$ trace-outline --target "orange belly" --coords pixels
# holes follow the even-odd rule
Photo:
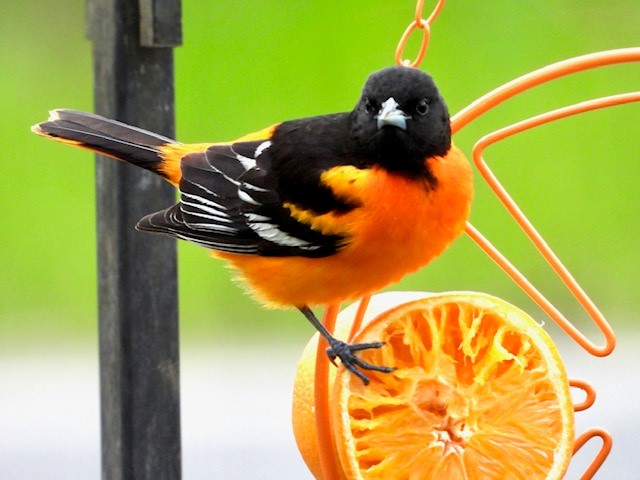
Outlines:
[[[469,214],[473,191],[471,168],[465,156],[454,145],[446,156],[431,159],[429,165],[438,182],[433,190],[423,182],[391,174],[378,168],[362,171],[349,166],[334,168],[325,180],[338,196],[357,200],[360,206],[338,217],[334,214],[325,215],[314,222],[314,227],[329,233],[343,233],[349,237],[348,245],[332,256],[321,258],[287,257],[261,257],[215,252],[215,256],[225,259],[237,270],[239,279],[258,300],[270,307],[313,305],[356,299],[379,290],[424,266],[444,251],[450,243],[462,233]]]

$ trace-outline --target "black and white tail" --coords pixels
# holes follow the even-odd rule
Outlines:
[[[85,112],[65,109],[51,110],[48,121],[33,126],[32,131],[37,134],[67,144],[88,149],[141,167],[159,174],[165,176],[161,168],[163,161],[161,147],[170,144],[178,144],[174,140],[143,129],[97,115]]]

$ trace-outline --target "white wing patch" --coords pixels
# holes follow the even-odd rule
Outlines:
[[[253,159],[237,154],[236,155],[237,160],[242,164],[242,165],[245,170],[248,170],[255,167],[256,163],[255,159]]]
[[[271,141],[267,140],[259,145],[256,149],[254,157],[255,158],[257,159],[265,150],[271,146]],[[255,160],[254,163],[255,165]]]
[[[260,205],[260,203],[256,201],[248,194],[244,191],[242,190],[238,190],[238,198],[247,203],[255,205]]]
[[[224,210],[213,208],[202,203],[196,203],[188,202],[182,199],[180,204],[183,212],[186,210],[191,214],[198,215],[204,215],[203,219],[204,218],[214,218],[217,220],[224,222],[229,222],[231,221],[228,215]],[[196,209],[195,211],[189,208],[182,208],[183,207],[192,207]],[[188,195],[183,194],[184,197],[187,197]],[[201,212],[197,212],[198,209]]]
[[[280,230],[279,226],[270,222],[271,219],[265,216],[251,213],[246,213],[245,215],[248,221],[247,224],[257,235],[264,239],[281,246],[296,247],[309,250],[313,250],[319,248],[311,243],[288,234]]]
[[[225,207],[221,204],[215,202],[201,196],[184,192],[180,192],[182,196],[211,207],[221,214],[226,216]],[[203,189],[209,193],[213,195],[213,192],[211,192],[204,187],[199,185],[195,185]]]
[[[256,191],[257,192],[268,192],[269,190],[252,184],[247,182],[243,182],[242,185],[242,186],[247,188],[247,189]]]

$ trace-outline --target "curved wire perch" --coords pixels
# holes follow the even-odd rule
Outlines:
[[[355,315],[350,331],[348,338],[348,341],[351,342],[360,329],[365,315],[372,295],[368,295],[361,298],[359,304],[358,309]]]
[[[329,361],[325,352],[328,345],[322,337],[318,335],[319,339],[316,355],[314,386],[314,411],[319,450],[319,455],[323,477],[323,480],[339,480],[338,460],[335,456],[334,440],[330,411],[331,387],[329,379]],[[360,301],[348,338],[350,342],[360,329],[371,296],[364,296]],[[339,304],[326,305],[322,322],[329,332],[333,333],[340,308]]]
[[[516,274],[515,267],[501,259],[497,260],[485,242],[479,243],[480,247],[495,260],[516,283],[577,343],[594,356],[606,356],[615,348],[615,334],[602,314],[537,231],[490,169],[484,159],[483,152],[489,146],[509,137],[540,125],[573,115],[603,108],[640,101],[640,92],[617,95],[587,101],[539,115],[496,131],[484,137],[476,143],[473,149],[473,160],[481,174],[499,199],[547,262],[582,306],[603,334],[605,338],[605,345],[597,346],[589,340],[556,309],[541,293],[519,274]],[[476,231],[469,234],[475,239]]]
[[[585,472],[580,478],[580,480],[591,480],[593,477],[605,461],[611,450],[613,442],[611,435],[607,432],[599,428],[591,428],[575,439],[573,454],[575,455],[588,441],[597,436],[601,438],[603,442],[601,448],[594,459]]]
[[[569,382],[570,387],[577,388],[583,390],[585,394],[585,399],[581,402],[574,405],[574,412],[584,411],[591,407],[595,402],[596,398],[596,394],[595,390],[587,381],[576,379],[570,379]]]
[[[632,47],[605,51],[578,56],[543,67],[520,77],[497,88],[481,97],[460,111],[451,118],[452,134],[457,132],[477,118],[505,101],[527,90],[564,76],[583,71],[616,64],[636,62],[640,62],[640,47]]]
[[[329,373],[329,362],[326,352],[328,345],[326,341],[322,336],[318,334],[318,343],[316,355],[314,386],[314,412],[320,462],[323,476],[323,480],[339,480],[338,460],[334,454],[334,438],[330,418],[330,396]],[[335,327],[336,319],[340,309],[340,304],[330,304],[325,307],[322,321],[326,329],[333,334]]]

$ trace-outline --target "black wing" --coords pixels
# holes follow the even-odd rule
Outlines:
[[[278,180],[271,167],[271,142],[262,140],[209,147],[205,152],[189,154],[183,158],[181,164],[182,178],[179,186],[181,198],[179,203],[167,209],[144,217],[137,225],[138,229],[167,235],[192,242],[204,247],[224,252],[270,256],[293,256],[320,257],[334,254],[345,242],[345,238],[337,235],[325,235],[292,218],[278,191]]]

